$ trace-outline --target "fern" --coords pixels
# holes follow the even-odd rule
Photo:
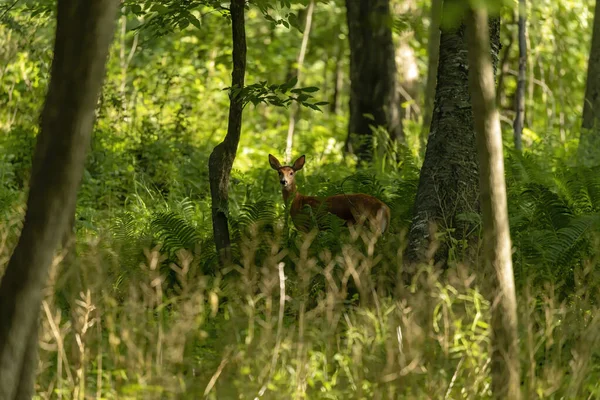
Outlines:
[[[586,190],[594,210],[596,211],[600,211],[600,168],[594,168],[592,169],[584,170],[581,174],[585,183]]]
[[[545,245],[546,249],[545,259],[552,264],[564,264],[573,258],[574,254],[583,241],[586,233],[593,227],[598,227],[600,222],[600,215],[595,214],[593,215],[586,215],[577,217],[572,220],[569,225],[563,228],[559,229],[555,237],[555,240],[550,242]]]
[[[253,226],[262,227],[274,224],[276,216],[276,206],[274,202],[270,200],[260,199],[254,202],[244,203],[240,208],[240,212],[238,218],[239,228],[244,229]]]
[[[190,198],[186,197],[176,202],[175,207],[173,207],[174,211],[181,215],[185,220],[189,221],[194,219],[196,211],[196,207],[194,202]]]
[[[138,221],[128,212],[124,212],[124,213],[116,217],[111,227],[112,237],[119,243],[128,243],[136,240],[139,233]]]
[[[536,206],[534,218],[535,220],[550,224],[555,229],[559,229],[567,225],[574,214],[573,210],[569,206],[565,200],[549,188],[539,184],[533,183],[526,186],[529,186],[522,194],[525,201],[532,201]]]
[[[153,218],[150,224],[155,236],[162,244],[162,250],[169,254],[172,258],[178,250],[183,249],[192,250],[196,244],[200,242],[201,238],[198,234],[195,227],[190,224],[176,212],[161,212],[156,214]]]

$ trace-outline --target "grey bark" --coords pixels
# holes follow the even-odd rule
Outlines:
[[[492,289],[490,301],[492,305],[492,360],[491,367],[493,396],[497,399],[520,400],[520,374],[517,317],[517,307],[512,262],[511,243],[508,218],[502,136],[499,115],[495,102],[495,76],[490,57],[489,31],[487,12],[483,9],[471,11],[467,21],[469,68],[469,83],[473,107],[477,149],[480,167],[481,204],[483,227],[484,261],[486,268],[491,274]]]
[[[578,150],[578,163],[585,166],[596,166],[600,164],[600,57],[600,0],[596,0],[592,38],[590,53],[588,63],[588,69],[585,96],[584,100],[580,140]]]
[[[360,161],[371,161],[373,151],[373,136],[372,127],[383,126],[393,140],[403,140],[400,116],[400,101],[396,86],[396,74],[395,53],[392,38],[390,7],[389,0],[346,0],[347,17],[350,52],[350,116],[346,146],[347,151],[356,154]]]
[[[462,0],[445,0],[443,11],[437,84],[431,128],[417,191],[412,224],[408,236],[407,259],[409,266],[421,262],[427,262],[433,257],[434,261],[444,264],[448,261],[449,247],[447,243],[437,243],[433,231],[454,229],[453,237],[459,240],[466,240],[467,244],[463,258],[473,257],[477,242],[477,223],[471,218],[459,218],[470,213],[479,213],[479,183],[478,178],[479,164],[476,153],[475,137],[471,99],[468,87],[468,73],[467,46],[465,34],[464,16],[457,18],[455,11]],[[491,56],[494,69],[497,67],[500,44],[500,18],[491,18],[490,23]],[[431,255],[429,250],[439,245]]]
[[[37,354],[37,320],[48,269],[74,210],[77,191],[82,177],[85,157],[89,145],[95,110],[105,71],[105,65],[117,14],[118,0],[58,0],[57,25],[51,79],[41,119],[41,131],[38,137],[34,155],[26,213],[20,238],[8,265],[0,286],[0,400],[32,398]]]
[[[428,68],[426,85],[425,89],[425,93],[422,131],[420,137],[421,153],[425,152],[427,137],[430,131],[434,102],[436,88],[439,57],[440,37],[440,29],[442,14],[442,6],[443,0],[431,0],[430,23],[428,43]]]
[[[515,95],[515,108],[516,114],[513,126],[514,128],[514,144],[517,151],[522,151],[522,132],[524,127],[525,117],[525,102],[526,80],[527,53],[526,30],[526,0],[519,0],[518,34],[519,52],[519,68],[517,88]]]
[[[229,183],[230,175],[240,139],[243,110],[243,100],[241,96],[232,94],[230,96],[230,104],[227,133],[223,141],[214,148],[209,158],[209,176],[212,205],[212,215],[214,239],[216,247],[221,263],[228,263],[231,259],[231,241],[229,232],[228,217]],[[232,56],[233,63],[232,80],[232,89],[241,90],[244,86],[245,79],[246,59],[245,12],[244,13],[245,0],[232,0],[230,8],[231,15],[233,47]]]

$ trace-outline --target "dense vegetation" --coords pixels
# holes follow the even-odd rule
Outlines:
[[[470,243],[451,224],[440,227],[433,244],[448,246],[448,265],[424,264],[407,279],[403,259],[425,152],[423,132],[431,4],[422,0],[390,0],[399,79],[407,83],[408,70],[417,72],[402,95],[402,140],[388,141],[387,129],[375,127],[371,162],[366,164],[346,150],[350,99],[350,53],[344,1],[315,1],[304,63],[298,64],[309,1],[254,1],[246,8],[247,88],[241,137],[229,185],[229,217],[233,262],[222,266],[214,245],[208,167],[210,153],[227,132],[232,43],[229,13],[219,1],[156,1],[124,1],[111,50],[76,208],[75,244],[57,253],[42,304],[36,398],[318,398],[490,398],[490,304],[482,266],[467,257]],[[592,0],[527,2],[529,52],[522,153],[514,149],[512,125],[518,66],[516,4],[506,3],[501,11],[497,88],[505,148],[506,179],[519,319],[523,392],[530,398],[600,398],[600,315],[597,304],[600,279],[597,262],[600,227],[600,175],[597,167],[576,162],[594,15]],[[56,16],[53,1],[19,0],[0,3],[0,265],[3,270],[19,237],[42,107],[50,77]],[[357,234],[333,217],[326,218],[324,231],[302,234],[294,228],[282,200],[277,174],[268,167],[268,154],[284,156],[291,112],[295,116],[294,157],[305,154],[308,162],[297,178],[301,193],[323,196],[341,193],[367,193],[385,201],[393,211],[390,230],[380,238]],[[481,216],[475,209],[452,217],[476,227],[469,235],[481,236]],[[292,88],[304,96],[300,107],[288,103]]]

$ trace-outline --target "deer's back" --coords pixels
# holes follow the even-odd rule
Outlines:
[[[325,198],[321,198],[310,196],[300,196],[294,199],[291,209],[292,219],[299,230],[306,230],[304,219],[301,212],[304,207],[308,205],[314,210],[332,213],[349,224],[353,224],[360,220],[364,219],[369,220],[380,219],[382,223],[382,230],[384,231],[389,223],[390,215],[389,207],[384,203],[378,199],[372,196],[364,194],[340,194]]]

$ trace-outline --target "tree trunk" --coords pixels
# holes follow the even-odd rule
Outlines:
[[[341,39],[336,39],[335,69],[334,74],[334,88],[331,101],[329,107],[329,111],[334,114],[338,114],[341,107],[341,103],[340,101],[343,88],[344,80],[344,75],[342,58],[344,53],[344,43]]]
[[[442,14],[442,6],[443,0],[431,0],[430,23],[428,43],[428,68],[424,103],[422,131],[420,137],[420,150],[422,154],[425,152],[427,137],[430,131],[434,102],[436,87],[440,45],[440,29]]]
[[[390,9],[389,0],[346,0],[347,17],[350,52],[350,116],[346,146],[346,150],[357,155],[360,161],[371,161],[373,153],[373,136],[372,127],[382,126],[387,130],[392,139],[404,140],[401,132],[400,109],[401,105],[396,87],[396,76],[395,53],[392,38]]]
[[[526,78],[527,53],[526,30],[526,16],[527,12],[525,0],[519,0],[518,34],[519,52],[519,70],[517,88],[515,96],[515,108],[516,114],[513,127],[514,127],[514,144],[517,151],[522,151],[522,132],[524,127],[525,115],[525,100]]]
[[[498,108],[501,109],[503,108],[506,102],[505,78],[509,74],[510,64],[510,55],[513,44],[515,40],[515,35],[511,34],[508,41],[507,45],[503,47],[503,54],[500,60],[499,65],[499,72],[497,81],[496,102]]]
[[[297,60],[297,65],[296,76],[297,80],[296,87],[300,86],[304,61],[308,46],[312,23],[312,18],[315,6],[314,0],[311,0],[307,8],[304,31],[301,45]],[[290,119],[288,129],[286,144],[285,157],[286,163],[292,163],[292,158],[293,142],[296,122],[299,108],[298,103],[293,102],[290,107]]]
[[[128,69],[133,59],[138,43],[139,34],[137,32],[134,36],[132,44],[128,52],[126,52],[127,21],[127,16],[124,12],[119,23],[121,23],[120,36],[120,47],[119,58],[121,70],[121,82],[119,87],[121,106],[124,115],[127,115],[128,108],[127,91],[127,79]]]
[[[419,76],[416,54],[410,43],[410,39],[414,36],[414,32],[403,32],[400,36],[399,42],[396,46],[395,62],[397,67],[399,78],[397,84],[398,95],[400,104],[399,111],[399,117],[400,123],[397,134],[400,138],[405,138],[404,121],[413,119],[417,112],[411,112],[418,109],[417,103]],[[401,3],[396,5],[394,9],[394,15],[399,16],[411,16],[416,14],[414,0],[405,0]],[[403,104],[407,104],[406,108]]]
[[[230,8],[231,15],[233,47],[232,56],[233,61],[232,82],[232,91],[230,95],[230,104],[227,133],[223,141],[215,147],[209,158],[209,176],[212,204],[212,213],[214,240],[221,264],[231,261],[231,246],[228,222],[228,203],[229,195],[228,190],[230,174],[236,154],[240,138],[243,112],[243,100],[240,95],[233,95],[234,91],[241,90],[244,86],[246,63],[246,44],[245,29],[244,0],[232,0]]]
[[[94,119],[94,111],[102,84],[107,56],[117,14],[118,0],[58,0],[56,37],[50,83],[41,119],[41,129],[34,154],[26,214],[20,238],[8,265],[0,286],[0,399],[6,400],[31,398],[37,357],[37,320],[47,273],[56,249],[74,212],[77,191],[82,177],[86,151],[89,146]]]
[[[584,102],[580,140],[578,150],[578,161],[581,165],[590,166],[595,166],[600,164],[600,61],[600,0],[596,0],[592,38],[590,54],[588,64],[588,70]]]
[[[488,20],[485,9],[470,11],[467,26],[469,69],[469,81],[472,98],[477,148],[480,166],[481,203],[483,223],[484,260],[486,267],[486,271],[495,272],[495,276],[492,280],[494,289],[490,301],[492,305],[492,391],[495,398],[516,400],[520,399],[520,375],[516,299],[512,263],[511,242],[509,229],[503,151],[502,135],[498,111],[495,104],[494,70],[489,56],[490,52]]]
[[[448,241],[438,244],[432,230],[441,230],[448,234],[453,230],[452,236],[458,240],[467,240],[464,257],[471,258],[476,250],[477,234],[477,225],[472,218],[460,218],[471,213],[479,213],[479,187],[478,174],[479,166],[477,158],[470,94],[468,88],[468,72],[467,45],[465,39],[465,26],[460,15],[455,14],[461,0],[444,0],[437,85],[430,133],[416,197],[413,220],[408,237],[407,260],[410,266],[420,262],[428,262],[433,255],[435,261],[441,261],[444,265],[448,260],[449,250]],[[494,69],[498,63],[500,20],[494,17],[490,22],[491,53]],[[440,245],[432,256],[427,254],[433,245]]]

